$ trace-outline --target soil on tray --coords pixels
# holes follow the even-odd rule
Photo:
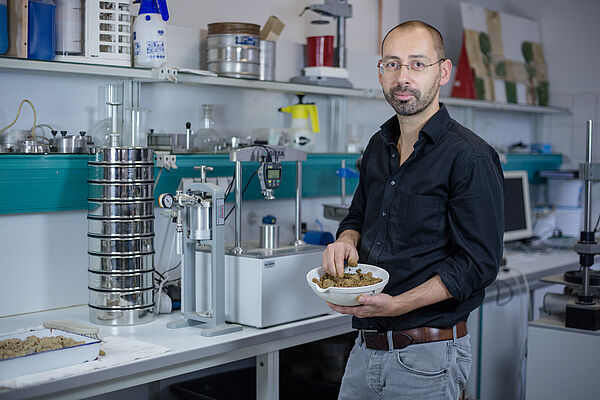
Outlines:
[[[77,341],[71,338],[63,337],[65,336],[40,337],[32,335],[25,340],[14,338],[0,341],[0,360],[32,354],[50,350],[60,349],[85,344],[85,341]]]
[[[357,269],[355,273],[344,273],[344,277],[336,278],[328,273],[324,274],[320,279],[313,278],[312,282],[313,282],[323,289],[330,287],[359,287],[371,285],[381,282],[383,279],[373,277],[372,272],[363,273],[361,269]]]

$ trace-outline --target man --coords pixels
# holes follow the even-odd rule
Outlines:
[[[328,246],[323,255],[323,269],[331,274],[342,274],[345,260],[352,259],[385,268],[391,276],[382,294],[359,297],[359,307],[343,307],[328,303],[330,308],[340,313],[353,314],[353,327],[360,332],[348,361],[340,392],[339,399],[457,399],[467,380],[472,359],[466,321],[470,312],[482,304],[485,287],[495,280],[503,248],[503,176],[497,153],[479,137],[450,118],[445,106],[439,103],[439,88],[450,81],[452,62],[445,58],[441,34],[434,27],[419,21],[410,21],[393,28],[383,40],[378,77],[386,99],[396,112],[370,140],[362,159],[360,180],[347,216],[340,224],[336,241]]]

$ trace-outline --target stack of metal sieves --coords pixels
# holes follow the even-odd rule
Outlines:
[[[101,325],[132,325],[150,322],[154,317],[153,286],[154,258],[154,213],[153,209],[154,173],[153,153],[151,149],[139,147],[104,147],[91,150],[88,162],[88,238],[89,270],[89,301],[90,321]]]
[[[207,65],[209,70],[223,76],[242,78],[259,78],[260,72],[260,26],[255,24],[234,22],[224,22],[222,23],[214,23],[208,24],[207,41]]]

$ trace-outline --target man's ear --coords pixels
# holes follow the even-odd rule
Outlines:
[[[446,85],[449,81],[451,77],[452,65],[452,63],[450,59],[445,59],[445,60],[441,62],[441,70],[440,85]]]

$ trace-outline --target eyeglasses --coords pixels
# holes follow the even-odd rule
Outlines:
[[[379,70],[382,75],[384,72],[395,72],[401,70],[402,66],[407,66],[408,71],[419,72],[423,72],[426,68],[440,63],[446,60],[446,58],[442,58],[436,62],[430,64],[426,64],[421,61],[417,60],[412,61],[407,64],[402,64],[396,61],[390,61],[384,62],[381,60],[379,60],[378,65]]]

